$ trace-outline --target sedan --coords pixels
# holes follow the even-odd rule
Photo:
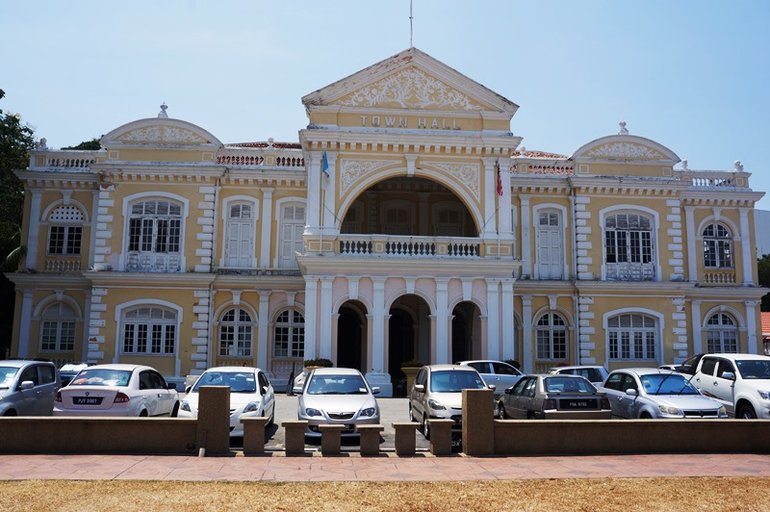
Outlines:
[[[608,419],[612,416],[608,398],[583,377],[574,375],[552,375],[526,375],[513,387],[505,390],[502,400],[504,418],[535,419]]]
[[[273,424],[275,412],[275,396],[273,388],[264,372],[258,368],[248,367],[215,367],[207,370],[199,376],[195,383],[187,389],[187,393],[182,401],[179,413],[179,417],[197,417],[198,413],[199,395],[200,388],[204,386],[228,386],[230,390],[230,437],[243,437],[242,417],[268,417],[268,426]]]
[[[356,424],[380,424],[380,411],[374,395],[380,392],[379,387],[370,388],[362,374],[357,369],[341,368],[318,368],[310,372],[303,386],[293,389],[299,395],[298,404],[298,419],[308,421],[306,436],[317,437],[321,435],[319,426],[323,424],[340,424],[345,426],[341,436],[353,437],[359,435],[355,429]]]
[[[613,416],[624,418],[672,418],[676,419],[693,418],[727,418],[726,409],[718,402],[702,395],[690,382],[685,375],[655,368],[632,368],[612,371],[601,389],[607,394],[610,401]]]
[[[54,403],[53,416],[60,416],[176,416],[180,406],[178,395],[174,384],[167,384],[164,378],[154,369],[147,366],[127,364],[92,365],[80,371],[67,386],[58,391]]]

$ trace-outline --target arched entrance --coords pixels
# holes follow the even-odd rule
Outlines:
[[[339,314],[337,326],[337,366],[358,369],[363,373],[367,371],[366,367],[367,353],[366,348],[367,330],[366,307],[358,301],[346,301],[339,309]]]
[[[454,307],[452,314],[452,333],[451,362],[457,362],[465,360],[482,359],[482,347],[481,314],[478,306],[471,302],[461,302]]]
[[[424,364],[430,363],[430,338],[431,334],[430,309],[425,300],[416,295],[404,295],[396,300],[391,306],[388,330],[388,372],[393,383],[394,396],[406,396],[405,375],[401,369],[401,363],[418,360]]]

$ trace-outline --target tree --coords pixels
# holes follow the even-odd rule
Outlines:
[[[0,263],[5,271],[14,271],[17,267],[13,266],[13,261],[18,262],[18,255],[24,253],[20,237],[23,206],[23,184],[14,173],[13,169],[24,169],[28,166],[29,152],[34,146],[33,130],[21,123],[20,115],[5,113],[0,108]],[[3,275],[0,278],[0,301],[4,306],[0,311],[0,357],[4,356],[11,343],[15,292],[13,283]],[[9,255],[11,266],[4,265]],[[5,95],[4,91],[0,89],[0,101]]]
[[[770,254],[766,254],[758,259],[758,282],[760,286],[770,288]],[[761,312],[770,312],[770,292],[762,297],[761,304]]]
[[[90,140],[82,142],[74,146],[64,147],[60,149],[64,150],[99,150],[101,147],[100,141],[101,137],[99,138],[94,138]]]

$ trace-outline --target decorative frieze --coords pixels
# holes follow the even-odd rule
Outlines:
[[[466,163],[460,163],[456,164],[446,162],[424,161],[423,164],[432,166],[442,170],[454,178],[454,180],[462,184],[465,188],[471,192],[476,200],[480,200],[480,167],[478,164]]]

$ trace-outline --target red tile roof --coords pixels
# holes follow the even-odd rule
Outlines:
[[[511,156],[516,157],[534,158],[557,159],[566,159],[568,156],[548,152],[533,150],[529,150],[519,151],[517,150],[512,152]]]
[[[770,338],[770,312],[761,312],[761,329],[763,338]]]

